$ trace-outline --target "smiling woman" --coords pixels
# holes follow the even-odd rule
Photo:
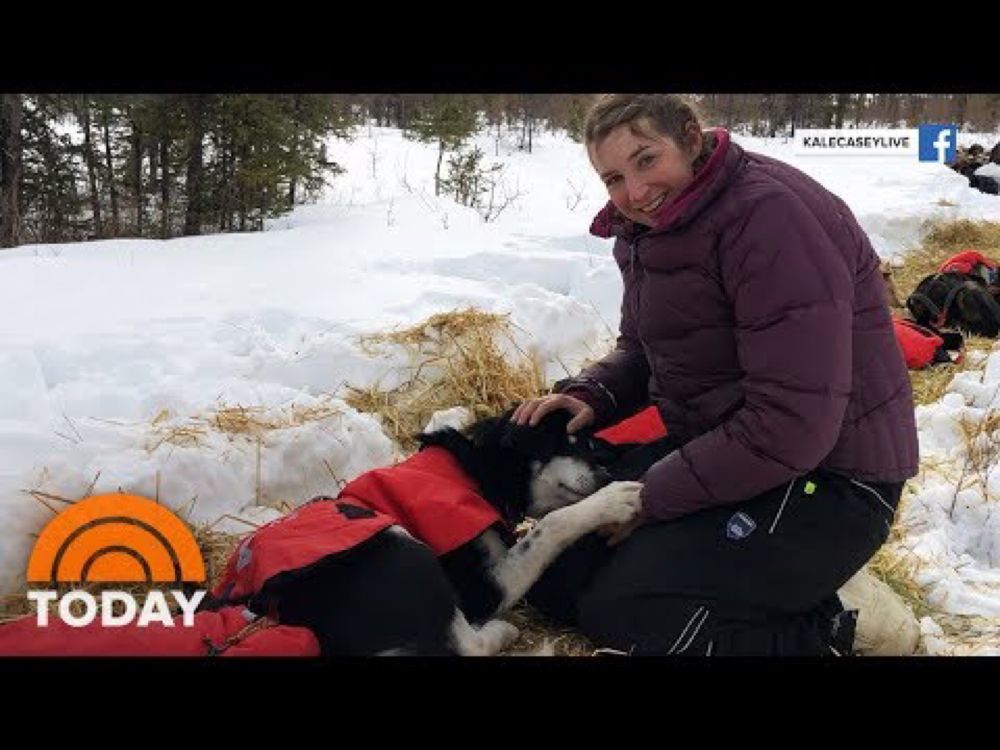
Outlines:
[[[643,523],[612,530],[611,547],[598,537],[584,539],[557,561],[528,598],[543,611],[578,627],[597,644],[636,654],[818,654],[851,650],[855,623],[835,593],[871,557],[887,537],[904,481],[917,472],[917,443],[911,387],[893,331],[877,254],[846,204],[808,176],[783,162],[741,149],[722,128],[705,131],[694,109],[679,96],[654,94],[601,96],[587,117],[585,136],[589,158],[611,199],[592,224],[591,233],[615,240],[613,251],[624,281],[621,327],[615,350],[580,374],[557,385],[556,393],[521,404],[513,419],[534,424],[553,409],[571,412],[570,431],[589,425],[600,429],[655,403],[675,449],[648,469],[641,492]]]

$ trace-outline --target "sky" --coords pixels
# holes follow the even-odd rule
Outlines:
[[[19,588],[34,537],[53,513],[29,491],[71,499],[119,489],[156,498],[194,522],[237,534],[278,515],[277,509],[336,491],[339,483],[402,457],[375,417],[357,412],[341,400],[347,385],[392,387],[405,373],[401,356],[369,356],[358,345],[358,336],[416,324],[434,313],[468,307],[510,314],[517,346],[538,356],[551,383],[609,348],[618,324],[622,282],[610,254],[611,242],[588,235],[590,220],[608,199],[581,146],[561,134],[538,134],[531,154],[516,150],[517,135],[483,134],[476,139],[488,163],[502,163],[497,193],[508,205],[492,219],[433,191],[436,146],[409,141],[398,130],[371,126],[358,129],[353,140],[330,140],[327,155],[347,170],[331,180],[318,202],[269,222],[264,231],[158,240],[117,240],[26,246],[0,252],[0,426],[0,593]],[[991,515],[1000,500],[1000,469],[992,468],[977,485],[968,481],[960,421],[980,424],[1000,403],[1000,350],[960,376],[940,403],[917,409],[924,466],[899,515],[906,555],[918,565],[927,601],[943,615],[922,620],[925,645],[931,653],[1000,653],[985,637],[970,645],[947,635],[947,615],[982,616],[986,631],[1000,621],[1000,518]],[[788,140],[735,137],[741,146],[788,162],[804,170],[846,201],[883,257],[899,263],[927,231],[929,219],[1000,219],[1000,199],[969,189],[965,178],[939,165],[904,157],[799,157]],[[279,426],[259,438],[221,431],[215,416],[239,409]],[[988,148],[998,138],[978,136]],[[961,133],[963,145],[978,137]]]

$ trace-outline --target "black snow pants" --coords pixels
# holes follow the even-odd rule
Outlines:
[[[643,525],[617,547],[608,547],[604,537],[591,533],[564,552],[529,592],[526,600],[539,611],[560,624],[577,628],[599,647],[634,655],[827,655],[851,651],[856,613],[845,611],[835,592],[870,559],[888,537],[903,484],[861,482],[819,469],[746,501],[708,509],[674,520]]]

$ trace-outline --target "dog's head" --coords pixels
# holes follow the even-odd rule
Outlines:
[[[562,410],[549,413],[534,427],[520,426],[510,421],[512,410],[500,416],[477,421],[462,433],[450,428],[420,435],[423,446],[438,445],[449,450],[480,487],[484,497],[500,511],[508,522],[516,522],[527,516],[539,518],[556,509],[577,502],[611,481],[613,477],[609,470],[621,456],[622,450],[585,429],[571,435],[565,430],[571,415]]]
[[[502,429],[501,444],[515,452],[519,457],[527,460],[529,473],[527,515],[537,519],[554,510],[575,503],[599,489],[613,479],[609,469],[619,458],[620,450],[610,443],[594,436],[592,431],[585,429],[572,434],[567,433],[566,427],[572,415],[562,409],[548,414],[534,427],[516,425],[507,420]]]

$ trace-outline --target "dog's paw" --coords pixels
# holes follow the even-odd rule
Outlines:
[[[642,508],[642,500],[640,494],[643,486],[642,482],[628,481],[618,481],[607,485],[577,504],[579,511],[586,515],[587,525],[591,528],[614,524],[625,524],[638,516]]]

